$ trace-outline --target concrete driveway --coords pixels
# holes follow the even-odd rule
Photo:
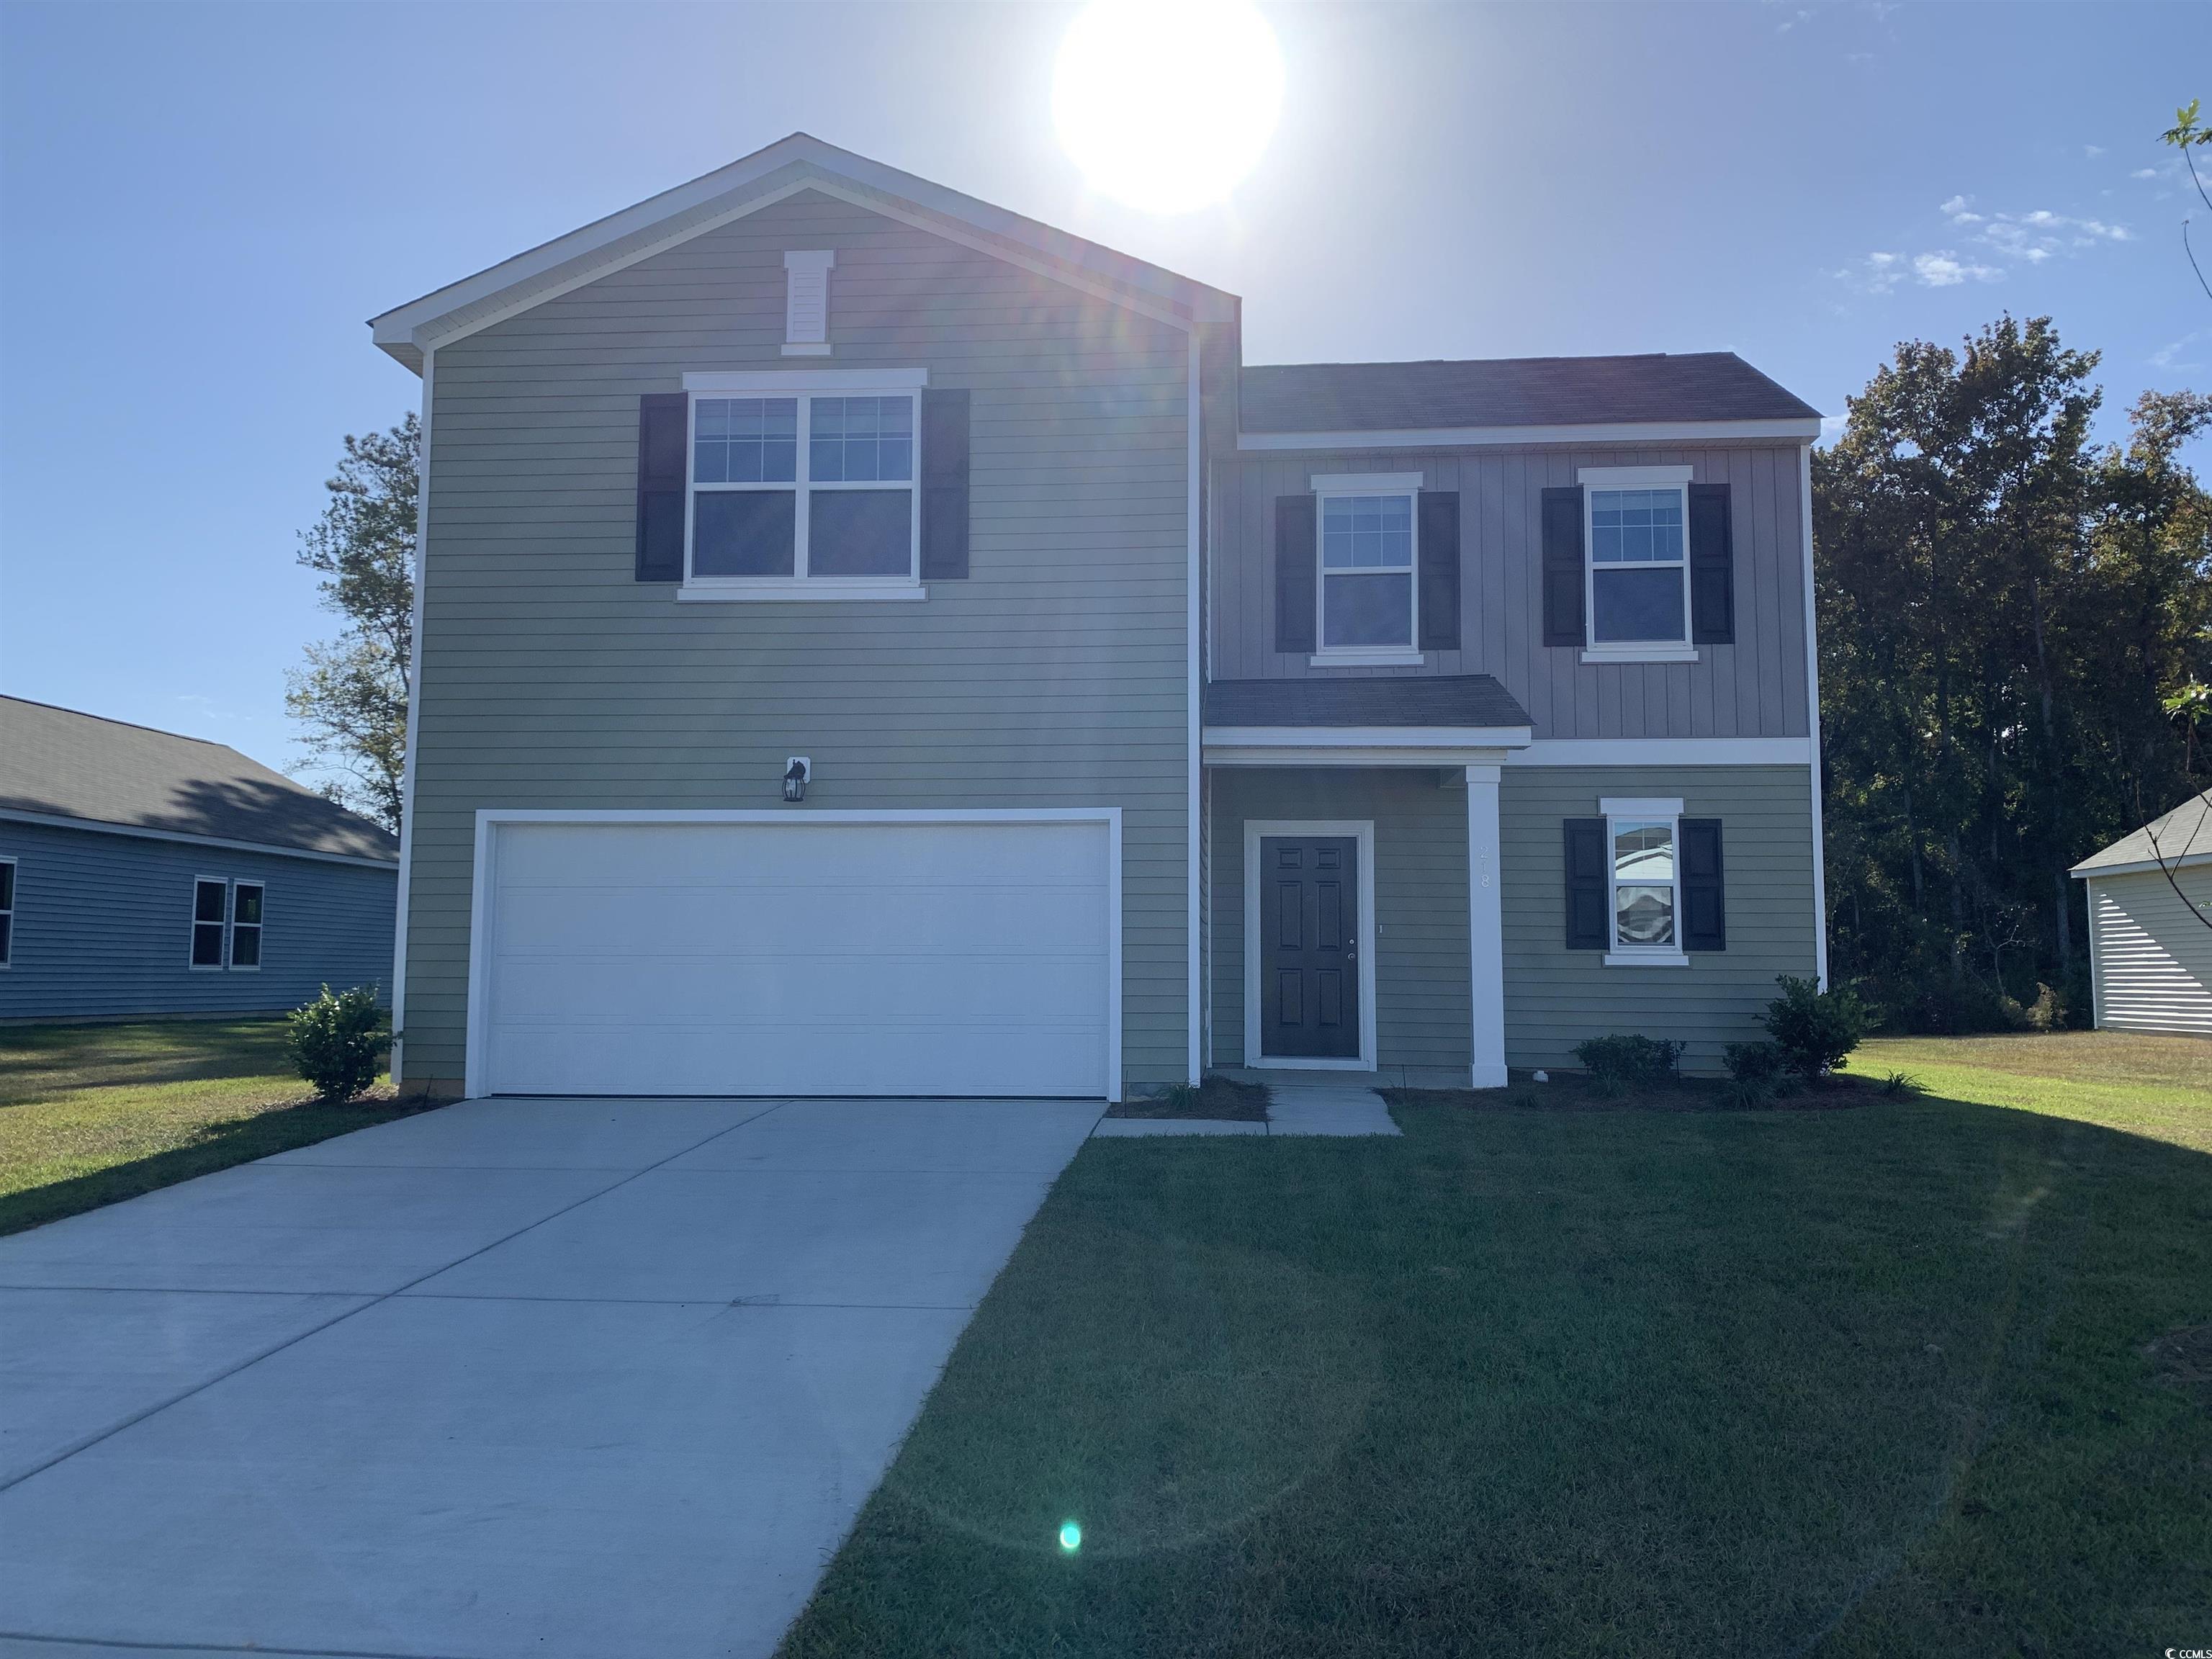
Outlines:
[[[108,1653],[105,1643],[265,1653],[665,1659],[769,1653],[882,1474],[957,1335],[1101,1108],[1070,1102],[514,1100],[472,1102],[331,1140],[0,1241],[0,1653]]]

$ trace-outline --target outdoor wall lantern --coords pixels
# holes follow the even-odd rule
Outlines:
[[[795,757],[790,758],[782,781],[783,796],[787,802],[802,802],[811,775],[811,762],[807,757]]]

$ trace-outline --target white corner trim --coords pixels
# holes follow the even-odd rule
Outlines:
[[[1202,351],[1200,334],[1194,329],[1187,336],[1186,470],[1186,586],[1187,942],[1188,1081],[1194,1086],[1202,1081],[1205,1050],[1202,897],[1203,776],[1201,637],[1201,580]]]
[[[1374,846],[1374,824],[1372,820],[1247,820],[1243,830],[1244,1065],[1249,1067],[1371,1071],[1376,1069],[1376,982]],[[1350,836],[1355,838],[1359,865],[1358,885],[1359,972],[1360,1053],[1357,1058],[1266,1057],[1261,1053],[1260,842],[1263,836]]]
[[[1379,667],[1387,666],[1423,666],[1425,661],[1425,654],[1418,650],[1407,648],[1384,648],[1365,649],[1340,648],[1315,653],[1308,658],[1309,666],[1315,669]]]
[[[1630,951],[1605,952],[1602,964],[1607,967],[1687,967],[1690,962],[1687,955],[1680,952]]]
[[[489,1075],[487,1016],[491,894],[495,886],[498,828],[509,823],[639,824],[766,824],[793,828],[817,824],[1102,823],[1107,830],[1107,951],[1105,1096],[1110,1103],[1121,1099],[1124,954],[1122,919],[1123,812],[1120,806],[1091,807],[933,809],[478,809],[476,814],[467,971],[464,1093],[471,1097],[494,1093],[497,1081]]]
[[[1563,767],[1571,766],[1808,765],[1814,755],[1809,738],[1557,738],[1535,740],[1504,757],[1507,765]]]
[[[1584,647],[1580,653],[1580,661],[1586,665],[1621,664],[1669,664],[1696,663],[1701,659],[1698,647],[1689,645],[1662,645],[1649,646],[1623,646]]]
[[[685,372],[681,378],[684,391],[705,395],[753,395],[787,392],[910,391],[928,386],[927,368],[869,369],[761,369]]]
[[[674,597],[679,603],[834,603],[925,601],[929,597],[926,585],[901,579],[878,581],[865,578],[821,577],[696,578],[678,586]]]
[[[404,728],[399,857],[395,899],[394,963],[391,1000],[393,1032],[387,1069],[396,1088],[404,1091],[406,969],[417,752],[423,691],[422,672],[427,578],[427,533],[430,493],[434,349],[422,350],[417,521],[414,556],[408,706]]]
[[[1681,798],[1601,798],[1598,802],[1598,811],[1609,817],[1634,818],[1658,817],[1680,818],[1684,810]]]
[[[1424,473],[1417,471],[1362,474],[1314,474],[1310,477],[1310,487],[1316,494],[1352,493],[1417,492],[1423,487]]]
[[[1752,441],[1794,441],[1804,444],[1820,436],[1818,417],[1749,421],[1628,422],[1239,434],[1239,451],[1339,452],[1378,448],[1442,449],[1496,446],[1617,443],[1708,443]]]
[[[1502,907],[1502,860],[1499,807],[1500,764],[1469,764],[1464,770],[1468,802],[1471,1016],[1470,1042],[1470,1085],[1476,1089],[1503,1087],[1507,1084]]]
[[[1577,469],[1577,482],[1583,486],[1604,489],[1632,489],[1644,487],[1677,487],[1692,482],[1694,468],[1685,465],[1616,467],[1585,467]]]
[[[1803,556],[1802,565],[1804,651],[1807,683],[1812,841],[1812,867],[1814,908],[1816,984],[1824,991],[1829,985],[1829,963],[1825,880],[1824,805],[1820,760],[1821,732],[1811,480],[1812,449],[1809,442],[1800,448]]]

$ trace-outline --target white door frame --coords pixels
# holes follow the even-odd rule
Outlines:
[[[1373,820],[1247,820],[1244,826],[1244,1062],[1247,1066],[1292,1069],[1373,1071],[1377,1067],[1374,828]],[[1358,884],[1359,975],[1360,1054],[1356,1058],[1262,1056],[1261,1043],[1261,839],[1265,836],[1354,836],[1359,864]]]
[[[489,1065],[489,951],[500,826],[509,824],[641,824],[732,825],[1036,823],[1097,823],[1106,826],[1108,843],[1107,906],[1106,1064],[1101,1091],[1109,1103],[1122,1098],[1122,851],[1121,807],[1063,808],[823,810],[479,809],[476,815],[467,986],[464,1094],[473,1097],[496,1091]]]

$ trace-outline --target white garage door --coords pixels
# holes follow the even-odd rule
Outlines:
[[[471,1090],[503,1093],[1099,1096],[1109,1092],[1115,888],[1107,822],[840,822],[796,814],[774,823],[499,823],[490,829]]]

